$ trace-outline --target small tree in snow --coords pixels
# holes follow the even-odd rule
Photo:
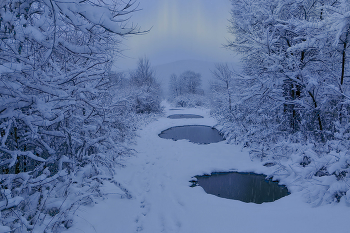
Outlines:
[[[170,78],[169,88],[170,96],[171,98],[175,98],[179,96],[181,92],[181,87],[178,82],[179,82],[178,78],[176,74],[172,74]]]
[[[178,78],[175,74],[172,75],[170,80],[169,89],[171,94],[170,101],[174,102],[178,105],[183,107],[194,106],[199,106],[203,105],[205,101],[203,95],[204,97],[204,91],[201,87],[201,75],[192,71],[183,72]]]
[[[217,92],[221,92],[225,97],[227,103],[226,106],[231,113],[232,109],[232,101],[233,93],[234,75],[233,71],[231,71],[227,64],[215,64],[215,69],[212,73],[215,79],[214,83],[212,85],[212,89],[216,91]]]
[[[143,113],[160,112],[160,104],[161,92],[160,85],[156,81],[154,76],[154,72],[151,68],[149,59],[145,58],[140,58],[138,62],[138,66],[135,72],[131,72],[131,83],[135,88],[136,93],[134,94],[137,96],[135,106],[137,113]]]
[[[182,94],[203,94],[203,90],[201,88],[201,84],[202,80],[201,79],[201,75],[192,71],[187,71],[183,73],[182,73],[179,78],[180,82],[179,85],[182,86],[181,93]]]

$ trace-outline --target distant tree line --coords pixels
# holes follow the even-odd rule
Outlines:
[[[182,73],[179,77],[175,74],[172,74],[170,78],[169,88],[170,94],[169,100],[174,103],[178,106],[185,107],[195,106],[199,106],[203,105],[205,101],[203,97],[204,95],[204,91],[201,87],[202,81],[201,74],[191,71],[187,71]]]

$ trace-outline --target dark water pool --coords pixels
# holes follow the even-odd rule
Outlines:
[[[158,135],[159,137],[167,139],[171,139],[175,141],[183,139],[187,139],[191,142],[201,144],[206,144],[219,142],[224,140],[223,136],[220,134],[218,130],[209,126],[195,125],[186,125],[188,126],[183,126],[173,127],[163,131]]]
[[[174,119],[178,119],[191,118],[204,118],[203,116],[191,114],[173,114],[175,115],[170,115],[166,118]]]
[[[229,199],[239,200],[243,202],[250,203],[250,202],[260,204],[266,202],[272,202],[290,194],[286,186],[282,185],[278,185],[278,182],[273,181],[270,179],[266,179],[265,175],[250,173],[228,172],[222,173],[212,173],[211,175],[197,176],[196,175],[197,181],[191,181],[194,187],[198,185],[204,189],[206,193],[215,195],[216,196]]]

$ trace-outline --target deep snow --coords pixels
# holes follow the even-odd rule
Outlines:
[[[106,183],[103,187],[104,191],[110,193],[107,198],[92,206],[81,206],[76,213],[74,226],[66,232],[130,233],[137,232],[151,233],[166,232],[195,233],[253,233],[276,232],[293,233],[332,232],[343,233],[350,232],[349,220],[350,214],[350,209],[342,202],[338,204],[313,207],[304,201],[303,194],[292,189],[292,194],[288,196],[271,203],[255,204],[220,198],[212,195],[206,194],[201,187],[190,188],[190,181],[194,175],[210,174],[215,171],[234,171],[267,173],[269,168],[265,167],[258,161],[251,161],[247,150],[242,150],[241,146],[226,144],[226,141],[204,145],[194,144],[184,140],[175,141],[159,138],[157,134],[170,127],[184,125],[202,125],[215,126],[216,120],[210,117],[207,109],[193,109],[171,110],[166,105],[166,115],[151,123],[138,132],[139,136],[134,149],[138,152],[134,157],[124,158],[125,167],[117,167],[115,179],[121,186],[127,189],[131,195],[130,199],[126,198],[123,191],[112,183]],[[205,117],[201,119],[170,119],[166,116],[177,113],[186,114],[197,114]]]

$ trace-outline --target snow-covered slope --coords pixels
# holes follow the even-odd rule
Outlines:
[[[212,75],[211,71],[215,70],[215,62],[202,61],[196,60],[183,60],[161,65],[155,66],[153,68],[155,71],[157,80],[159,81],[166,96],[168,92],[170,76],[173,74],[180,75],[184,72],[190,70],[201,74],[202,78],[202,87],[204,90],[208,90],[210,81],[212,79]],[[237,61],[233,60],[232,64],[237,70],[238,65]]]

